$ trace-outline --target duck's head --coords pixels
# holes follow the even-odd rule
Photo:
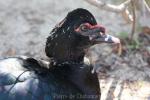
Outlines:
[[[94,17],[88,10],[80,8],[78,8],[68,13],[66,17],[57,25],[55,27],[51,32],[49,37],[47,39],[45,51],[47,56],[53,58],[58,62],[61,63],[66,61],[70,62],[82,62],[85,54],[85,49],[86,49],[96,44],[103,43],[118,43],[120,42],[119,39],[113,36],[106,34],[105,29],[101,24],[97,24],[97,23]]]

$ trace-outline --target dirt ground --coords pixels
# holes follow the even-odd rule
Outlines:
[[[112,34],[116,36],[121,32],[131,32],[131,26],[124,21],[120,15],[113,13],[104,11],[90,5],[83,0],[42,0],[0,0],[0,57],[9,56],[23,55],[38,58],[46,58],[44,51],[45,43],[46,39],[50,32],[53,27],[65,17],[68,12],[74,9],[79,8],[83,8],[87,9],[93,13],[99,23],[105,26],[107,33]],[[99,73],[102,93],[101,100],[150,100],[150,65],[147,60],[149,58],[140,52],[142,51],[136,51],[128,53],[124,56],[121,57],[114,53],[112,53],[112,46],[104,44],[102,45],[97,45],[91,48],[92,53],[92,57],[97,62],[96,66],[101,67],[104,71],[103,73]],[[150,46],[148,45],[147,47],[143,47],[144,50],[147,49],[150,51]],[[100,48],[104,48],[103,50]]]

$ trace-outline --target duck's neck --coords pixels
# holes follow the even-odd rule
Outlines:
[[[91,74],[92,66],[90,66],[83,64],[79,64],[75,63],[77,64],[67,64],[59,65],[56,67],[54,67],[55,72],[56,76],[61,75],[58,77],[64,79],[62,80],[66,80],[68,81],[79,90],[80,90],[82,94],[79,93],[79,94],[81,97],[84,96],[92,96],[95,98],[93,99],[86,97],[89,98],[85,100],[99,100],[100,94],[100,90],[98,78],[96,73],[92,74],[92,72]]]
[[[61,52],[57,53],[57,55],[52,58],[56,61],[56,62],[60,64],[63,63],[80,63],[78,64],[83,63],[84,59],[84,57],[85,53],[81,51],[77,50],[71,51],[72,50],[68,51],[70,50],[67,51],[62,53]]]

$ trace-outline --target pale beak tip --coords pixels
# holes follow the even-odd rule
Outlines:
[[[120,39],[115,37],[113,37],[112,40],[114,43],[119,44],[120,43]]]

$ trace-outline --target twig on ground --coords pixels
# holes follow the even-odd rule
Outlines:
[[[129,37],[130,41],[131,42],[132,42],[134,35],[135,31],[136,19],[135,6],[135,2],[136,1],[132,0],[131,1],[132,8],[131,6],[132,9],[133,17],[132,29],[131,32],[131,36]]]

